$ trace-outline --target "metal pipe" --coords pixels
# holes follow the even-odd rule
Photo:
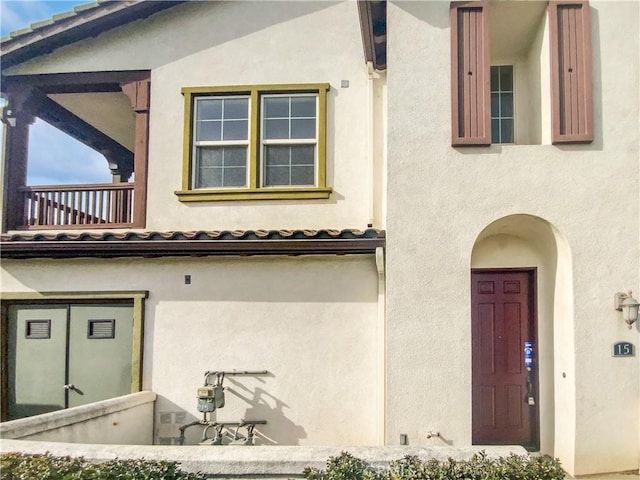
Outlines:
[[[244,371],[230,370],[232,371],[224,370],[214,370],[212,371],[206,371],[204,375],[204,384],[207,385],[208,379],[211,375],[233,376],[246,375],[244,376],[259,375],[265,375],[269,373],[267,370],[253,371]]]
[[[207,424],[206,420],[198,420],[185,425],[179,427],[180,434],[179,439],[179,443],[180,445],[184,445],[185,437],[184,432],[185,434],[186,429],[196,425],[203,425]]]
[[[385,445],[386,433],[386,345],[386,286],[385,263],[385,250],[381,247],[376,247],[376,267],[378,275],[377,322],[377,368],[378,372],[377,379],[377,436],[379,445]]]

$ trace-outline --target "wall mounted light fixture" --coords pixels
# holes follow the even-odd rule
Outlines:
[[[0,116],[2,123],[3,123],[11,127],[15,127],[16,125],[16,119],[13,115],[13,112],[5,105],[1,107],[0,106],[1,111],[1,115]]]
[[[623,319],[628,325],[629,329],[631,329],[633,324],[638,320],[638,312],[640,304],[632,295],[632,291],[628,290],[627,292],[620,292],[616,293],[614,299],[615,305],[615,309],[622,312]]]

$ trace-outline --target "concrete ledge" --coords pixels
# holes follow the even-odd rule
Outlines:
[[[155,402],[156,394],[149,391],[145,391],[137,393],[58,411],[11,421],[0,423],[0,438],[7,439],[17,439],[39,434],[49,431],[71,426],[80,423],[98,419],[114,413],[132,409],[139,406]]]
[[[88,460],[98,462],[114,459],[144,458],[150,460],[163,460],[179,462],[183,470],[193,472],[202,472],[213,478],[273,479],[286,478],[301,478],[305,467],[325,468],[328,457],[339,455],[344,450],[378,467],[382,467],[406,455],[415,455],[424,460],[434,458],[445,461],[449,457],[459,460],[468,459],[474,454],[483,450],[491,457],[507,456],[512,453],[520,455],[528,455],[524,448],[517,446],[429,447],[392,446],[380,447],[330,447],[284,446],[256,446],[252,447],[240,446],[151,446],[105,445],[55,443],[12,440],[3,440],[1,447],[2,452],[19,451],[25,453],[43,453],[48,452],[54,455],[82,456]]]

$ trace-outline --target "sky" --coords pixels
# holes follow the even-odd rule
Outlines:
[[[104,157],[39,119],[35,121],[30,130],[28,173],[27,185],[50,185],[96,183],[111,183],[112,179]],[[13,31],[28,27],[31,23],[49,18],[55,14],[72,10],[74,6],[88,2],[82,0],[76,1],[42,0],[0,0],[0,33],[3,38]]]

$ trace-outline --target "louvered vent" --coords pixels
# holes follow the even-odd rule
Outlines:
[[[26,320],[26,339],[47,339],[51,338],[51,319],[45,319],[43,320]]]
[[[88,322],[88,339],[111,339],[115,338],[115,319],[90,319]]]

